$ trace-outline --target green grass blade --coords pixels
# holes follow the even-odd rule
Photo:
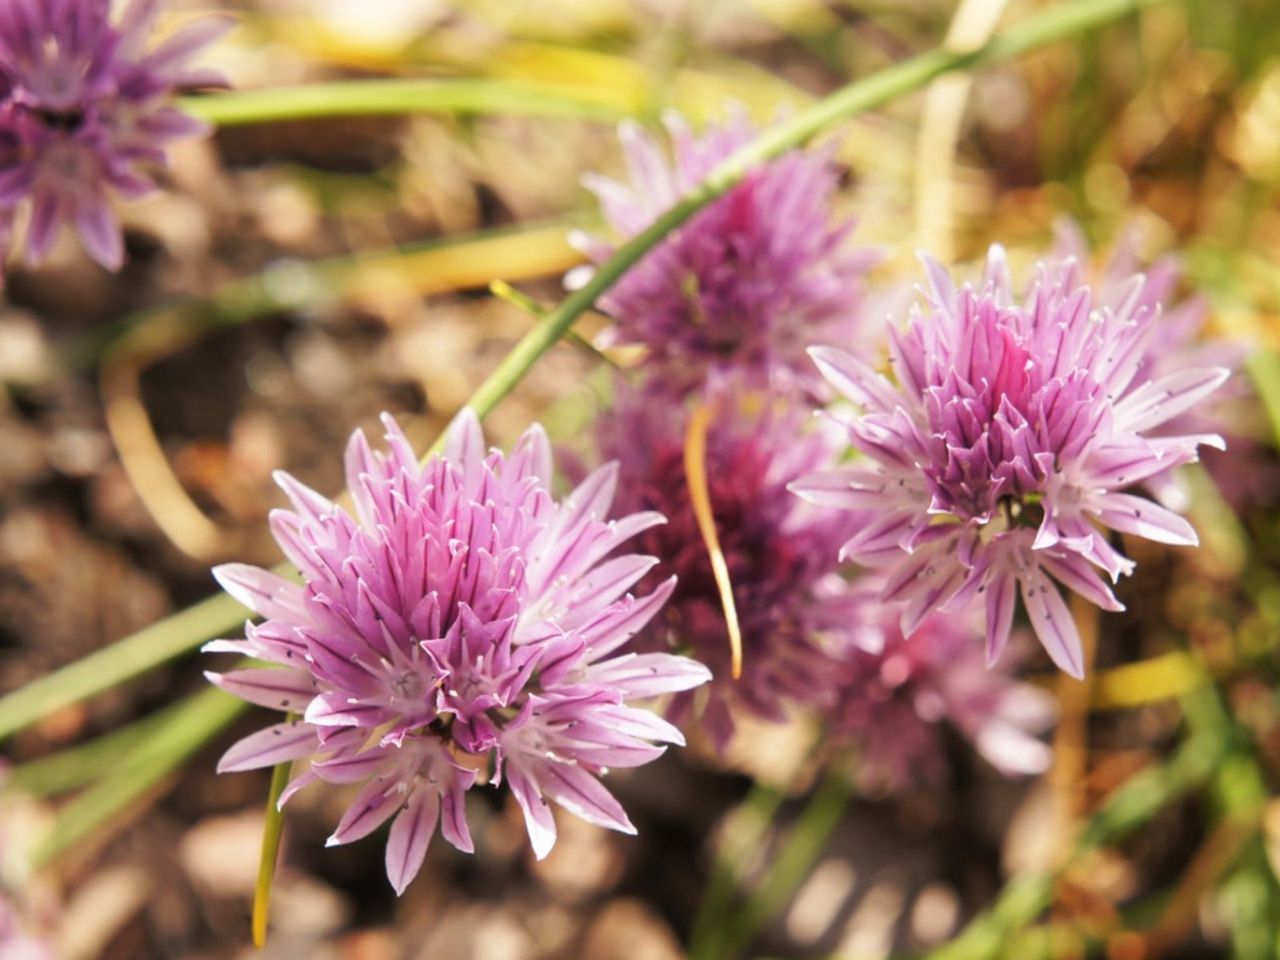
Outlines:
[[[114,768],[108,775],[59,810],[48,832],[32,854],[32,866],[43,867],[70,849],[141,798],[247,709],[246,703],[215,688],[210,688],[190,698],[143,744]]]
[[[384,79],[323,82],[282,88],[234,91],[181,98],[178,105],[186,112],[216,126],[234,126],[326,117],[425,114],[477,115],[488,114],[615,121],[628,114],[624,107],[598,96],[530,84],[490,79]]]

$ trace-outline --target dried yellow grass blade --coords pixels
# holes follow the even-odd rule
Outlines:
[[[711,411],[708,405],[702,403],[693,410],[685,433],[684,464],[690,497],[696,520],[711,562],[713,574],[725,616],[731,648],[733,679],[740,679],[742,668],[742,642],[740,628],[727,565],[718,538],[710,499],[706,469],[706,443]]]

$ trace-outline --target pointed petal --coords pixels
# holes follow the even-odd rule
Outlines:
[[[1150,500],[1128,494],[1111,493],[1096,496],[1089,502],[1089,508],[1102,523],[1115,530],[1140,536],[1153,541],[1174,545],[1193,546],[1198,545],[1198,538],[1193,528],[1185,519]]]
[[[985,660],[988,668],[992,667],[999,660],[1005,649],[1010,636],[1017,595],[1017,586],[1016,579],[1012,573],[1000,571],[993,575],[986,586],[986,609],[987,631]]]
[[[376,778],[367,784],[357,795],[333,832],[326,842],[326,846],[342,845],[363,838],[380,826],[400,809],[406,799],[407,786],[395,778]]]
[[[211,683],[244,700],[271,709],[296,712],[303,709],[316,694],[315,681],[308,672],[291,669],[268,669],[235,670],[220,674],[205,670],[205,676]]]
[[[483,460],[487,452],[478,416],[472,408],[466,407],[459,411],[447,429],[444,447],[444,457],[452,463],[464,465]]]
[[[506,780],[513,796],[523,812],[526,826],[535,855],[538,860],[544,859],[553,847],[556,840],[556,827],[554,817],[548,804],[541,794],[537,784],[521,765],[508,761],[505,772]]]
[[[1231,372],[1225,368],[1208,368],[1199,370],[1181,371],[1142,385],[1118,402],[1114,408],[1115,423],[1122,429],[1137,432],[1144,431],[1161,424],[1190,409],[1213,392],[1229,378]]]
[[[889,381],[858,358],[835,348],[825,347],[812,347],[808,352],[824,377],[840,392],[865,410],[890,412],[902,403],[897,392]]]
[[[420,870],[431,839],[435,832],[440,808],[440,796],[433,790],[421,786],[413,795],[408,804],[397,816],[389,833],[385,854],[385,863],[388,879],[398,895],[402,895],[409,883]]]
[[[223,755],[217,765],[217,772],[222,773],[249,770],[272,766],[280,762],[298,759],[315,752],[318,747],[318,742],[314,728],[306,723],[295,722],[278,724],[255,732],[235,743]]]
[[[1023,576],[1020,582],[1022,599],[1030,620],[1038,638],[1056,665],[1074,678],[1081,679],[1084,674],[1083,651],[1079,634],[1074,620],[1057,587],[1037,569]]]
[[[573,814],[591,823],[629,834],[635,834],[636,830],[627,817],[623,808],[595,776],[579,766],[553,761],[549,761],[541,765],[539,772],[539,784],[545,794]]]
[[[229,563],[215,567],[212,571],[213,576],[226,592],[239,602],[256,613],[267,618],[292,619],[304,623],[308,620],[302,600],[302,588],[297,584],[266,570],[241,563]]]

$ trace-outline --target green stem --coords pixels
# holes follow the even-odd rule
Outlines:
[[[265,810],[265,820],[258,875],[254,893],[252,913],[252,938],[256,947],[261,948],[266,944],[270,893],[278,860],[279,846],[283,831],[283,813],[279,805],[280,798],[289,782],[293,764],[289,761],[276,765],[273,769]]]
[[[181,98],[178,105],[187,113],[217,126],[232,126],[326,117],[423,114],[432,113],[458,115],[498,114],[614,121],[631,113],[601,96],[584,95],[562,87],[488,79],[383,78],[379,79],[325,82],[273,89],[236,91]]]
[[[830,773],[810,799],[786,844],[740,912],[715,930],[710,949],[701,954],[691,953],[691,958],[711,960],[736,956],[783,906],[809,874],[842,816],[850,798],[850,788],[841,771]]]
[[[87,742],[12,768],[4,787],[39,797],[47,797],[77,789],[107,774],[119,764],[120,758],[131,754],[155,732],[163,727],[181,708],[181,704],[175,704]]]
[[[248,614],[245,608],[226,594],[217,594],[185,609],[0,698],[0,738],[10,735],[42,717],[130,679],[170,659],[189,652],[206,640],[236,628]]]
[[[50,829],[32,855],[32,866],[41,868],[78,843],[143,796],[228,725],[248,707],[247,703],[211,687],[186,701],[151,738],[126,757],[103,779],[60,809]]]
[[[805,143],[831,123],[874,108],[922,87],[940,75],[1001,60],[1090,29],[1162,0],[1075,0],[1029,19],[976,51],[958,54],[937,49],[852,83],[770,130],[723,161],[688,195],[614,253],[579,291],[574,292],[524,337],[473,394],[469,405],[483,418],[518,384],[536,361],[563,337],[575,320],[671,232],[738,183],[751,168]],[[0,738],[13,733],[54,709],[73,703],[193,648],[209,637],[235,629],[244,614],[241,606],[223,597],[212,598],[158,623],[0,700]],[[118,657],[126,661],[123,668],[113,662]]]
[[[747,796],[735,810],[724,841],[719,845],[708,882],[705,886],[691,932],[689,955],[692,959],[707,956],[719,945],[722,931],[728,919],[742,864],[760,846],[784,799],[782,791],[756,782]]]

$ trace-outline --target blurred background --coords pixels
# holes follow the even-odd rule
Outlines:
[[[308,790],[290,804],[266,958],[403,958],[681,958],[699,926],[698,956],[882,958],[937,950],[980,914],[978,931],[947,956],[1194,958],[1280,956],[1280,705],[1276,687],[1280,630],[1280,326],[1280,5],[1271,0],[1181,0],[892,104],[827,132],[845,176],[838,213],[858,218],[857,241],[885,249],[877,277],[889,291],[914,274],[917,248],[969,262],[998,239],[1021,264],[1050,249],[1055,221],[1072,216],[1101,255],[1129,230],[1143,260],[1178,251],[1186,287],[1209,299],[1208,334],[1240,344],[1240,373],[1219,414],[1232,449],[1188,474],[1199,552],[1127,544],[1140,569],[1119,591],[1132,612],[1104,618],[1091,682],[1061,685],[1038,660],[1028,672],[1063,695],[1052,771],[1030,782],[1003,779],[956,736],[943,785],[836,797],[801,760],[810,734],[801,724],[747,728],[727,757],[698,742],[637,773],[610,779],[640,831],[631,839],[562,816],[554,854],[535,864],[515,805],[485,790],[470,807],[477,855],[434,843],[420,879],[398,901],[382,878],[380,842],[323,848],[344,798]],[[494,77],[565,95],[577,106],[534,117],[523,107],[222,126],[213,137],[179,145],[161,195],[123,208],[129,261],[115,276],[93,265],[68,236],[40,270],[11,266],[0,314],[0,691],[7,692],[214,592],[209,566],[217,561],[278,562],[264,518],[281,501],[270,472],[283,467],[321,491],[338,491],[344,438],[390,409],[422,449],[535,319],[487,289],[499,277],[546,306],[563,298],[562,275],[580,261],[565,236],[600,224],[583,172],[620,173],[616,121],[676,109],[700,125],[738,102],[763,123],[945,40],[969,43],[1054,4],[1045,0],[956,5],[942,0],[265,0],[248,4],[170,4],[174,20],[214,8],[234,13],[240,25],[203,58],[245,89],[374,76]],[[261,720],[246,715],[186,763],[99,818],[83,799],[91,765],[40,762],[146,717],[203,686],[200,657],[187,657],[82,704],[57,711],[6,743],[12,782],[0,820],[0,881],[24,919],[69,959],[249,957],[249,907],[258,861],[268,775],[214,776],[218,752]],[[487,421],[490,438],[504,444],[537,418],[568,448],[603,400],[598,359],[569,341],[553,349]],[[34,874],[28,867],[33,837],[79,818],[84,827]],[[1012,876],[1011,914],[982,915]]]

